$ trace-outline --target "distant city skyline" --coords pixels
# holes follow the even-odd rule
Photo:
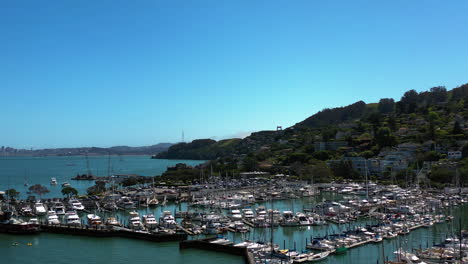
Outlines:
[[[185,141],[201,138],[219,139],[244,136],[251,132],[276,129],[277,124],[286,128],[325,108],[344,106],[360,100],[370,103],[383,98],[399,99],[407,89],[422,91],[441,85],[451,89],[467,82],[468,48],[468,1],[395,1],[387,2],[365,1],[200,1],[65,1],[51,0],[46,3],[26,0],[2,2],[0,10],[0,59],[0,83],[2,99],[0,145],[17,148],[106,147],[119,145],[142,146],[164,142],[179,143],[183,130]]]

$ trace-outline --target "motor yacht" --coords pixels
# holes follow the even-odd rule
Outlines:
[[[134,203],[129,197],[123,196],[117,202],[117,206],[124,209],[133,209],[135,208],[135,204]]]
[[[105,225],[110,226],[115,226],[120,227],[123,225],[114,217],[108,217],[105,222]]]
[[[155,197],[152,197],[154,198],[148,200],[147,205],[151,207],[154,207],[158,205],[159,204],[159,200]]]
[[[47,211],[45,206],[44,204],[40,202],[36,202],[34,205],[34,212],[37,216],[41,216],[46,214]]]
[[[65,215],[65,223],[66,225],[75,226],[80,226],[81,224],[81,220],[77,213],[74,211],[67,211]]]
[[[153,214],[149,214],[147,215],[143,215],[143,223],[147,229],[153,229],[157,227],[158,223],[154,215]]]
[[[52,210],[47,212],[47,223],[50,225],[59,225],[60,223],[58,216],[55,211]]]
[[[81,211],[85,209],[81,202],[79,200],[75,199],[70,199],[68,203],[69,203],[70,207],[74,210]]]
[[[92,214],[88,214],[87,217],[88,225],[91,226],[97,226],[102,225],[102,222],[101,217],[97,216],[99,215]]]
[[[56,202],[52,208],[56,213],[58,215],[65,215],[65,207],[61,202],[57,202],[57,204]]]
[[[57,185],[57,181],[55,177],[52,177],[51,180],[50,184],[53,185]]]
[[[139,213],[135,211],[131,211],[133,212],[129,212],[128,228],[132,229],[133,230],[144,230],[144,227],[139,216]]]
[[[172,215],[170,211],[164,211],[162,217],[161,215],[159,222],[160,220],[160,225],[161,225],[167,228],[175,227],[177,223]]]

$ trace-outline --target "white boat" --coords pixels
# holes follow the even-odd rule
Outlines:
[[[128,228],[135,230],[144,230],[144,227],[139,216],[139,213],[135,211],[131,211],[133,212],[129,212]]]
[[[176,226],[177,224],[174,217],[172,215],[170,211],[164,211],[162,216],[160,218],[160,225],[161,225],[167,228],[171,228]]]
[[[135,207],[134,203],[133,202],[129,197],[124,196],[122,197],[117,202],[117,206],[124,209],[134,209]]]
[[[250,220],[254,218],[255,217],[253,211],[250,209],[243,209],[242,212],[243,212],[243,216],[246,220]]]
[[[70,211],[65,214],[65,223],[66,225],[75,226],[79,226],[81,225],[81,221],[80,218],[75,211]]]
[[[20,211],[22,215],[28,216],[32,216],[33,215],[33,211],[29,205],[24,205],[26,206],[21,207]]]
[[[148,200],[147,205],[153,207],[158,205],[159,204],[159,200],[155,197],[151,198],[153,199]]]
[[[118,226],[118,227],[122,226],[115,217],[108,217],[105,222],[105,225],[112,226]]]
[[[299,213],[296,213],[296,216],[298,220],[300,225],[305,226],[312,225],[313,221],[310,221],[309,216],[308,218],[305,214],[301,213],[297,212]]]
[[[418,258],[415,254],[408,252],[407,252],[401,249],[398,250],[393,253],[396,255],[397,259],[401,260],[401,262],[409,264],[417,263],[422,264],[426,264],[426,262],[421,261],[419,257]]]
[[[308,257],[308,262],[317,262],[322,260],[328,257],[330,253],[329,251],[325,251],[320,253],[314,254]]]
[[[97,226],[102,224],[101,217],[97,216],[99,215],[92,214],[88,214],[87,217],[88,225],[91,226]]]
[[[212,241],[210,241],[210,243],[215,244],[227,245],[233,243],[229,240],[224,238],[220,238],[216,239]]]
[[[62,203],[58,202],[56,203],[55,204],[52,209],[55,211],[57,215],[64,215],[65,213],[65,207]]]
[[[30,224],[39,225],[39,222],[37,218],[32,218],[26,223]]]
[[[158,223],[154,215],[153,214],[149,214],[147,215],[143,215],[143,222],[146,228],[149,229],[153,229],[157,227]]]
[[[81,211],[85,209],[83,205],[76,199],[70,199],[69,202],[69,204],[73,210]]]
[[[47,211],[43,203],[39,202],[36,202],[34,206],[34,213],[39,216],[45,215]]]
[[[231,218],[234,220],[241,220],[242,218],[242,216],[240,210],[236,209],[235,209],[231,211]]]
[[[243,233],[248,232],[249,232],[249,228],[242,222],[240,221],[236,221],[232,223],[228,226],[237,232]]]
[[[62,185],[62,187],[71,187],[71,184],[67,182],[64,182]]]
[[[59,225],[60,223],[59,219],[56,213],[56,212],[51,210],[47,212],[47,223],[50,225]]]
[[[53,185],[57,185],[57,181],[55,177],[52,177],[51,180],[50,184]]]

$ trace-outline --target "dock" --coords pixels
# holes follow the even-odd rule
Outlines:
[[[70,226],[62,225],[40,225],[41,232],[42,232],[71,235],[75,235],[95,237],[119,237],[158,242],[182,241],[187,239],[187,234],[162,234],[142,232],[134,231],[130,229],[123,228],[113,229],[109,229],[101,227]]]
[[[244,258],[246,264],[255,264],[254,257],[252,253],[248,251],[248,249],[244,247],[235,247],[231,245],[227,245],[212,243],[209,242],[217,238],[209,238],[198,240],[184,240],[179,242],[179,246],[180,250],[189,248],[193,248],[218,252],[222,252],[228,254],[240,256]]]

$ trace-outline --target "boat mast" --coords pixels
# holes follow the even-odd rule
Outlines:
[[[270,192],[271,213],[270,218],[270,238],[271,254],[273,254],[274,250],[274,232],[273,227],[274,223],[273,212],[274,214],[273,198]],[[270,189],[272,185],[272,180],[270,175]]]
[[[367,159],[364,160],[365,164],[365,173],[366,189],[366,197],[368,201],[369,199],[369,194],[368,181],[367,166]]]

